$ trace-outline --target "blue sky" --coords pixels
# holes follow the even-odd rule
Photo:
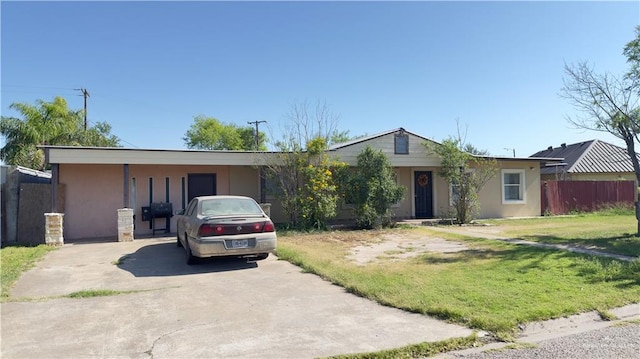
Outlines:
[[[293,103],[325,101],[340,118],[337,128],[353,135],[373,134],[400,127],[438,141],[457,133],[456,120],[468,127],[466,141],[495,155],[526,157],[550,145],[557,146],[597,138],[622,146],[622,142],[609,134],[575,129],[564,118],[577,112],[560,96],[564,64],[587,59],[597,71],[623,74],[628,68],[621,49],[635,36],[634,27],[640,24],[640,2],[176,2],[1,2],[1,109],[3,117],[16,115],[7,107],[14,102],[34,103],[38,99],[49,101],[58,95],[66,98],[71,108],[82,109],[83,100],[77,87],[89,90],[88,115],[90,122],[107,121],[125,147],[185,149],[183,137],[197,115],[212,116],[225,123],[246,125],[248,121],[265,120],[261,128],[279,138],[281,125]]]

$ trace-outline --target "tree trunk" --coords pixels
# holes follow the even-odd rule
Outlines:
[[[637,189],[640,184],[640,164],[638,160],[637,156],[635,152],[635,148],[634,137],[629,134],[623,138],[627,146],[627,152],[630,157],[634,170],[636,177],[636,192],[637,196],[635,204],[635,213],[637,221],[637,228],[636,237],[640,237],[640,193],[637,193]]]

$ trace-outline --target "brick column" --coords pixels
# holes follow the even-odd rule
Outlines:
[[[60,213],[45,213],[45,244],[50,245],[56,246],[64,244],[63,229],[63,220],[64,214]]]
[[[127,208],[117,209],[118,215],[118,241],[123,242],[134,241],[134,230],[133,213],[133,209]]]

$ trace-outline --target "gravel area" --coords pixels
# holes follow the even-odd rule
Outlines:
[[[535,343],[529,348],[523,347],[528,344],[514,344],[521,347],[516,349],[510,349],[504,348],[474,353],[448,353],[441,357],[446,358],[491,359],[526,359],[530,358],[541,359],[567,359],[571,358],[590,359],[618,358],[622,359],[631,358],[640,358],[640,324],[636,323],[625,323],[582,333],[545,340]]]

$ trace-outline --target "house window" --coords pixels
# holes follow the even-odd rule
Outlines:
[[[264,181],[264,187],[265,197],[278,197],[284,195],[283,191],[278,180],[273,173],[268,173],[263,177]]]
[[[525,170],[502,170],[502,200],[503,204],[521,203],[525,203]]]
[[[393,137],[395,138],[394,144],[395,150],[395,154],[409,154],[409,138],[407,134],[405,133],[399,133],[401,134],[397,134]]]
[[[449,202],[450,206],[452,206],[459,200],[460,196],[460,183],[456,183],[450,182],[449,187]],[[475,168],[467,168],[465,172],[465,174],[461,180],[466,181],[468,181],[468,177],[473,176],[475,172]]]

